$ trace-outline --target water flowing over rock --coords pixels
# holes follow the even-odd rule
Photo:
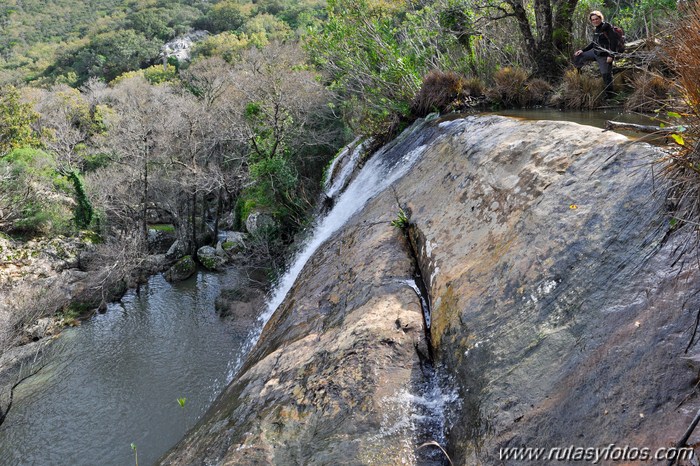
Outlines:
[[[359,138],[357,138],[344,148],[336,157],[333,161],[327,172],[327,178],[324,185],[324,193],[327,198],[333,200],[346,188],[357,168],[361,156],[367,144]]]
[[[682,232],[670,236],[661,187],[652,180],[650,162],[660,156],[657,149],[598,129],[565,122],[527,122],[491,116],[437,121],[413,128],[375,155],[351,183],[327,217],[346,215],[330,227],[324,219],[316,230],[329,229],[296,264],[268,305],[269,321],[239,374],[198,426],[162,460],[164,464],[442,464],[443,459],[416,447],[430,439],[443,444],[455,464],[518,464],[498,459],[501,447],[603,447],[613,443],[648,448],[668,447],[678,441],[700,404],[696,398],[689,398],[698,372],[681,358],[690,340],[700,299],[696,289],[698,265],[694,258],[676,255]],[[425,333],[420,299],[409,284],[414,272],[414,250],[432,311],[429,341]],[[439,406],[445,436],[421,429],[421,406]],[[424,384],[434,375],[429,355],[448,380],[430,402]],[[410,243],[390,224],[401,207],[410,214]],[[363,192],[367,201],[341,211],[346,194],[356,197]],[[369,173],[387,182],[368,191]],[[394,164],[402,169],[381,172],[381,167]]]

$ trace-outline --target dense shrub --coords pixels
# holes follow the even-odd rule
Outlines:
[[[39,140],[31,125],[40,117],[32,108],[31,104],[23,102],[19,91],[11,85],[0,89],[0,158],[8,152],[19,147],[26,146],[35,146],[39,145]]]
[[[195,24],[195,28],[206,30],[215,34],[227,31],[237,31],[246,23],[247,16],[243,11],[242,5],[237,2],[228,0],[218,3],[213,6],[206,16],[199,19]]]
[[[478,97],[484,95],[486,87],[482,79],[475,76],[465,78],[462,82],[463,88],[462,94],[466,96]]]
[[[74,202],[68,194],[73,190],[67,179],[56,172],[56,163],[52,156],[40,150],[27,148],[13,150],[0,161],[0,230],[31,236],[42,234],[69,233],[72,229],[72,211]]]
[[[553,91],[553,86],[546,81],[538,78],[536,78],[527,82],[526,89],[526,95],[527,105],[545,105]]]
[[[526,107],[546,104],[553,89],[549,83],[539,78],[529,79],[527,74],[523,69],[515,68],[505,67],[495,73],[493,79],[494,83],[492,88],[488,89],[486,93],[491,102],[499,106],[510,107]]]
[[[420,89],[413,101],[411,107],[412,114],[417,117],[422,117],[432,112],[444,112],[462,93],[465,88],[463,77],[454,72],[444,72],[433,70],[424,79]]]
[[[148,39],[142,34],[131,29],[102,33],[92,37],[89,43],[75,50],[67,50],[58,61],[57,71],[64,73],[71,71],[76,75],[76,82],[71,84],[82,84],[90,78],[95,77],[110,81],[125,72],[137,70],[151,63],[158,55],[160,51],[160,44],[157,39]]]

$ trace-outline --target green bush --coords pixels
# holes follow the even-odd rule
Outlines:
[[[15,149],[25,146],[39,146],[40,141],[31,125],[40,117],[33,109],[31,104],[22,102],[20,92],[12,86],[9,86],[4,89],[0,89],[0,157]]]
[[[93,208],[85,192],[82,179],[76,171],[72,171],[67,175],[73,184],[75,192],[76,204],[74,208],[74,221],[76,226],[80,229],[88,228],[91,224],[93,219]]]
[[[245,221],[250,214],[255,208],[258,204],[257,200],[253,197],[251,193],[247,193],[241,198],[240,198],[236,205],[236,217],[238,220],[238,226],[245,224]]]
[[[68,179],[57,172],[55,161],[51,155],[38,149],[22,148],[11,152],[0,161],[0,172],[5,174],[0,183],[0,209],[3,213],[2,227],[8,231],[31,236],[42,234],[68,233],[73,231],[72,201],[69,195],[73,193],[73,187]]]

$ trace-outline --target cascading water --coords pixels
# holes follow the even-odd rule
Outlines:
[[[390,151],[382,150],[370,160],[356,178],[339,197],[332,210],[321,221],[317,226],[312,237],[280,281],[269,301],[266,312],[261,316],[261,320],[266,323],[277,308],[282,302],[306,263],[316,250],[354,214],[360,210],[366,203],[370,199],[381,192],[406,173],[411,166],[416,162],[425,150],[426,145],[418,145],[397,160],[393,160],[389,157],[382,157]]]
[[[428,147],[422,142],[427,139],[436,141],[441,138],[433,138],[429,131],[421,131],[426,123],[422,121],[408,129],[392,143],[379,150],[367,163],[352,181],[341,191],[353,171],[356,163],[351,160],[360,158],[361,145],[354,147],[351,157],[336,176],[326,194],[330,192],[337,195],[337,200],[327,215],[317,222],[311,237],[277,285],[270,297],[265,310],[258,320],[257,326],[251,333],[242,355],[231,368],[229,375],[231,380],[242,365],[243,360],[258,340],[265,325],[282,303],[306,264],[319,247],[337,231],[372,198],[386,189],[405,174],[422,155]],[[448,424],[445,414],[448,406],[459,402],[455,386],[437,373],[430,360],[423,367],[424,378],[420,383],[406,389],[385,401],[387,419],[377,437],[378,441],[397,429],[408,429],[419,442],[430,441],[445,445],[445,434]],[[445,456],[429,447],[417,452],[416,456],[435,464],[441,464]],[[430,314],[428,302],[414,280],[405,282],[417,292],[422,304],[426,326],[430,326]],[[444,129],[450,125],[438,125],[435,130]],[[332,165],[329,170],[335,170],[336,166]]]
[[[395,412],[393,417],[387,416],[379,437],[400,429],[409,430],[422,446],[416,457],[421,464],[445,464],[446,454],[443,448],[446,444],[446,434],[452,423],[446,413],[455,412],[459,409],[460,401],[456,385],[444,371],[432,361],[432,351],[430,360],[423,361],[422,369],[424,377],[422,382],[410,390],[403,390],[397,395],[384,401],[389,410]],[[428,297],[422,292],[423,285],[418,278],[403,281],[412,288],[420,300],[425,324],[426,337],[430,345],[431,310]]]
[[[421,306],[423,311],[423,315],[426,329],[426,331],[429,331],[431,324],[431,317],[430,308],[427,299],[421,291],[419,286],[416,282],[416,280],[406,280],[405,283],[415,291],[421,302]]]
[[[329,168],[324,189],[326,197],[333,200],[347,185],[358,164],[361,155],[366,146],[365,142],[359,144],[359,138],[357,138],[341,152],[341,154],[335,159],[333,164]],[[339,173],[335,174],[336,168],[338,164],[349,157],[349,160],[345,161],[340,170]]]
[[[259,316],[257,324],[248,337],[243,349],[235,360],[230,364],[227,376],[227,382],[231,382],[242,365],[245,358],[261,336],[264,326],[284,299],[304,266],[319,246],[344,225],[349,218],[363,207],[369,199],[381,192],[406,173],[413,164],[420,158],[426,147],[422,142],[428,135],[414,137],[425,125],[425,121],[418,120],[391,143],[379,150],[369,161],[339,196],[333,207],[326,216],[318,221],[309,240],[296,257],[271,294],[264,312]],[[344,169],[332,184],[339,183],[341,179],[351,177],[352,168],[346,174]],[[353,149],[359,159],[361,144]],[[392,150],[402,143],[402,151]],[[328,178],[336,166],[331,165]],[[347,151],[355,144],[357,140],[348,146]],[[343,157],[342,153],[337,158]]]
[[[447,458],[443,449],[446,444],[446,434],[452,422],[445,414],[458,411],[461,401],[454,381],[435,368],[431,363],[423,367],[424,380],[419,384],[402,390],[393,396],[385,398],[382,402],[383,418],[380,430],[372,440],[381,444],[399,432],[406,433],[402,437],[415,439],[415,444],[408,445],[406,451],[414,452],[413,457],[402,459],[405,464],[440,465],[447,464]]]

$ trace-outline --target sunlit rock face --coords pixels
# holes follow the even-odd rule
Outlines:
[[[431,122],[407,134],[378,156],[393,160],[419,150],[419,156],[400,178],[371,199],[314,252],[268,324],[242,371],[204,419],[162,462],[169,464],[249,464],[255,462],[275,464],[440,464],[441,458],[416,449],[431,436],[445,447],[455,464],[513,464],[499,459],[499,449],[506,446],[557,447],[603,447],[611,443],[656,449],[677,442],[698,408],[698,400],[686,399],[696,381],[697,370],[681,357],[690,340],[698,306],[696,260],[677,254],[683,231],[670,235],[662,187],[652,179],[650,163],[660,155],[656,149],[598,129],[563,122],[528,122],[492,116]],[[424,404],[430,353],[447,384],[437,396],[447,430],[445,438],[421,428],[419,405]],[[414,254],[433,309],[429,340],[425,335],[419,299],[408,282],[414,276]],[[409,241],[390,224],[401,207],[410,214]]]

